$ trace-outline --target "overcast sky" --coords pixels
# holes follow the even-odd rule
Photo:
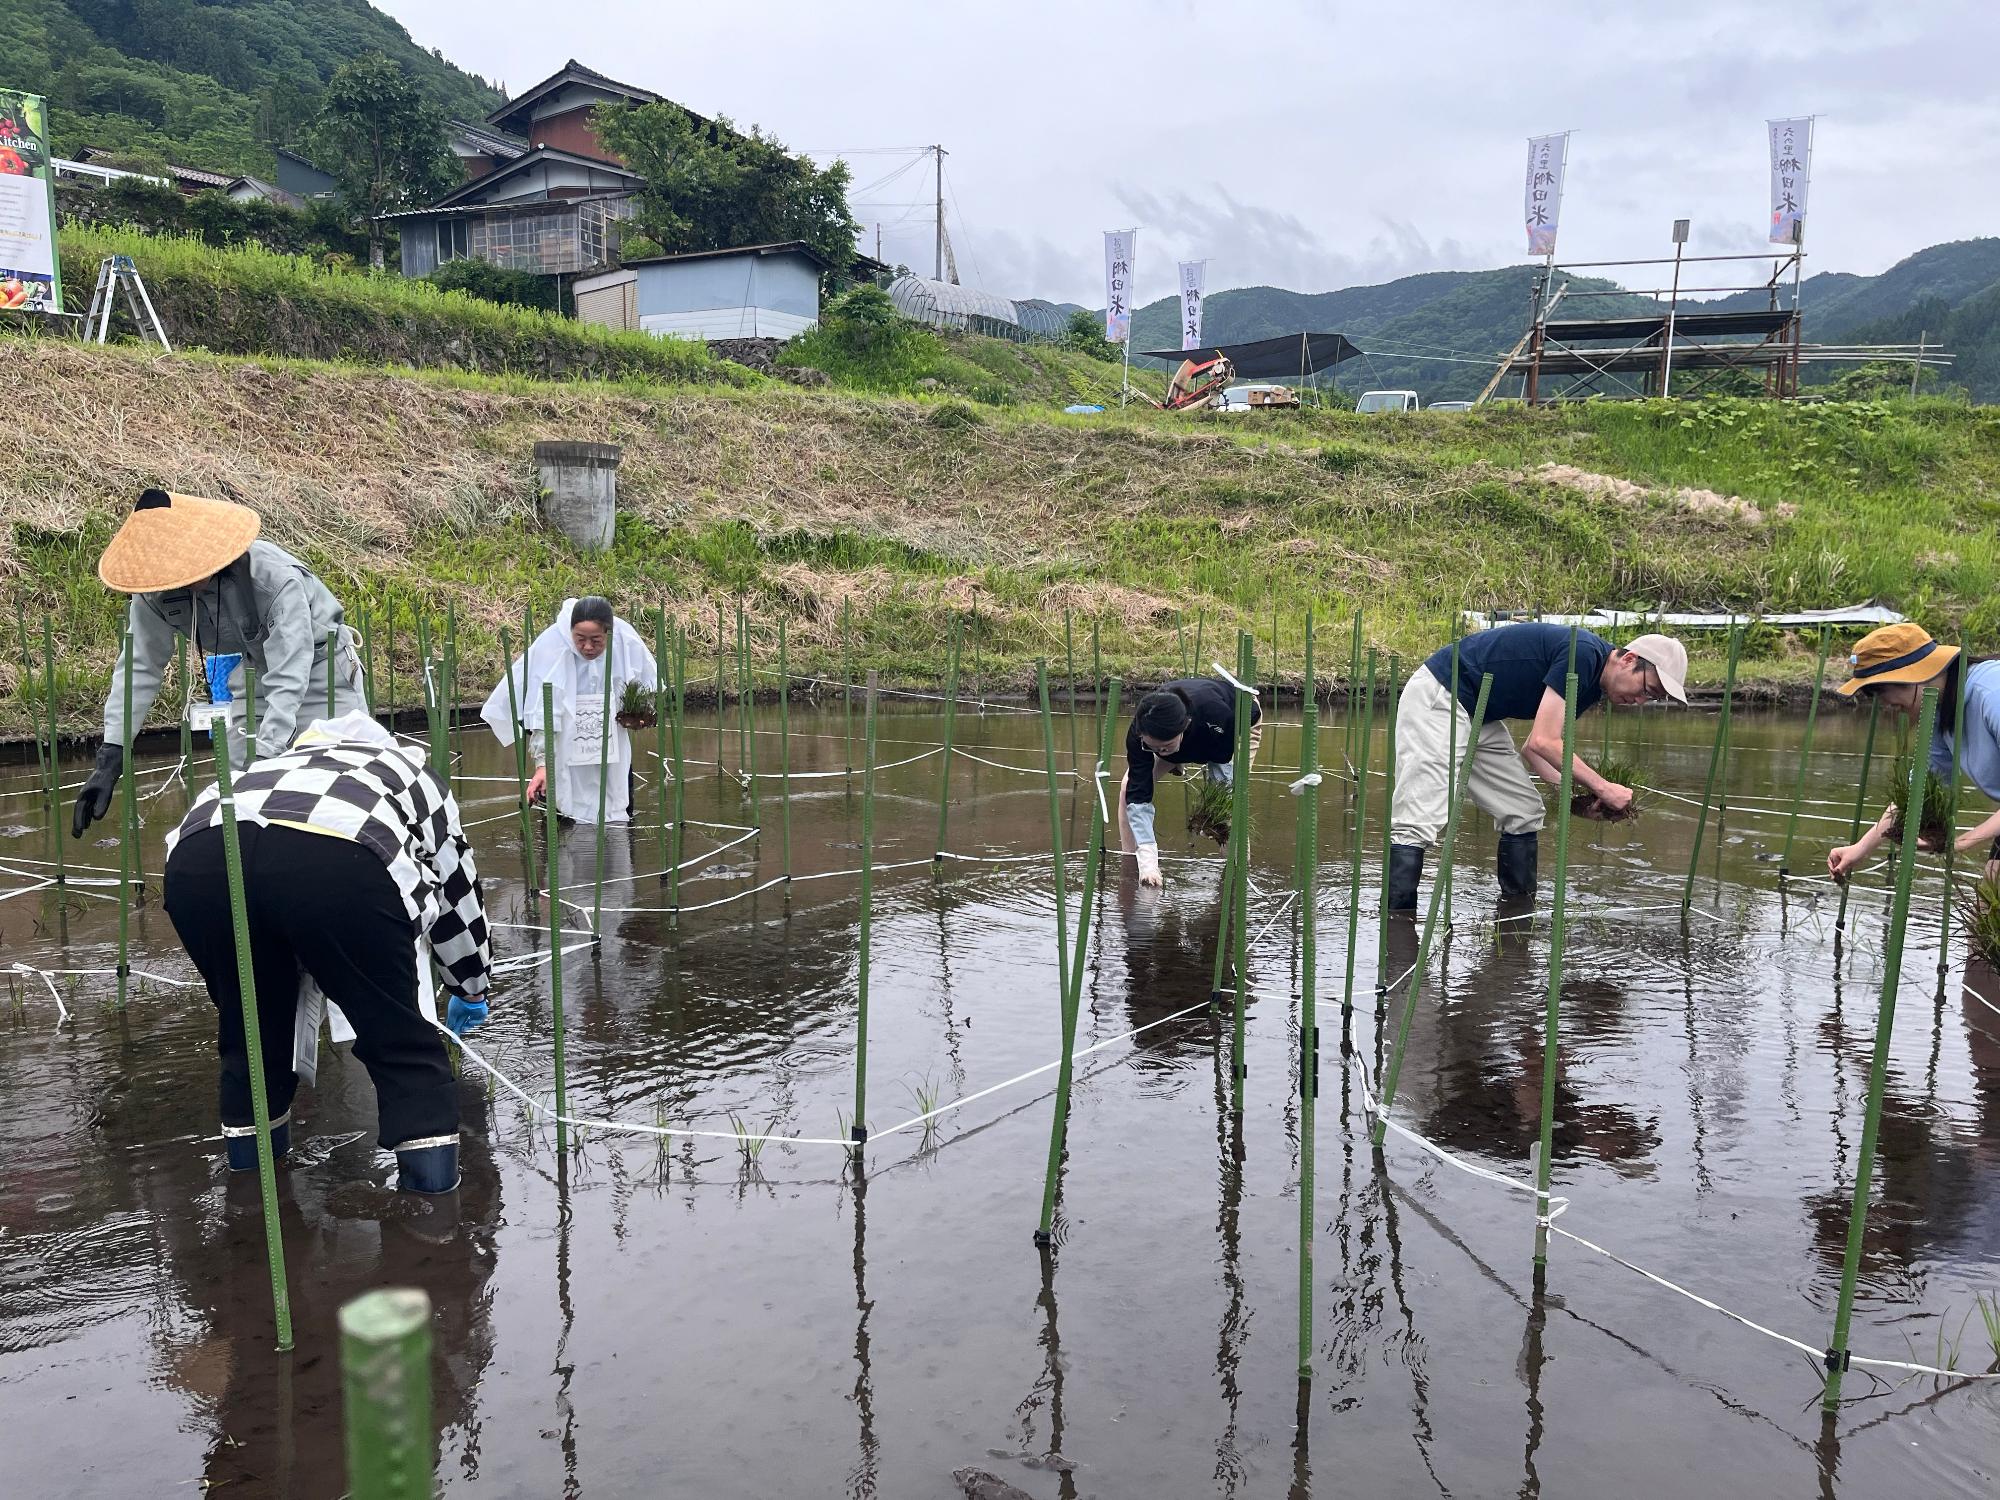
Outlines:
[[[863,6],[772,0],[754,6],[602,0],[551,9],[545,0],[386,0],[416,41],[515,91],[545,77],[569,57],[705,113],[765,127],[794,149],[852,152],[857,218],[883,225],[883,255],[928,274],[932,255],[929,162],[872,186],[914,158],[872,150],[944,143],[948,223],[963,280],[1003,295],[1102,304],[1102,229],[1139,225],[1138,300],[1172,292],[1177,258],[1206,258],[1209,290],[1262,283],[1316,292],[1434,269],[1477,269],[1526,259],[1521,207],[1526,136],[1572,130],[1559,249],[1564,261],[1670,253],[1670,221],[1692,218],[1694,252],[1760,249],[1767,213],[1766,118],[1817,115],[1807,235],[1808,269],[1875,273],[1927,244],[2000,232],[2000,0],[1691,0],[1640,4],[1547,0],[1534,8],[1482,0],[1349,3],[1038,0],[874,0]]]

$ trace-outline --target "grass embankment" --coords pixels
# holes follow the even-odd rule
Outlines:
[[[967,622],[966,670],[989,690],[1026,681],[1038,655],[1061,665],[1064,606],[1071,607],[1084,671],[1090,623],[1102,626],[1107,666],[1139,680],[1183,664],[1200,617],[1208,660],[1237,626],[1255,629],[1266,681],[1275,606],[1280,675],[1297,682],[1304,610],[1319,609],[1322,679],[1344,668],[1347,617],[1365,606],[1369,643],[1413,657],[1440,642],[1452,606],[1790,608],[1880,595],[1945,635],[1966,621],[1979,645],[1999,634],[2000,413],[1939,403],[1814,409],[1651,404],[1409,417],[1174,417],[1142,410],[1090,417],[792,389],[580,384],[96,349],[38,338],[0,341],[0,392],[13,432],[0,457],[0,569],[31,613],[55,609],[69,725],[92,719],[118,630],[116,603],[94,579],[94,560],[140,487],[156,483],[255,503],[270,537],[312,561],[357,615],[396,606],[401,699],[407,702],[411,610],[457,604],[468,693],[494,679],[498,631],[530,598],[541,620],[565,594],[598,590],[633,612],[661,603],[690,630],[697,673],[713,670],[717,604],[746,599],[768,665],[780,613],[790,619],[795,671],[837,672],[843,606],[852,603],[857,663],[900,685],[940,680],[952,621]],[[587,561],[535,522],[531,443],[561,436],[624,444],[617,546]],[[1809,677],[1812,643],[1753,630],[1742,679],[1751,686]],[[1720,680],[1719,642],[1696,642],[1695,684]],[[10,640],[0,672],[8,723],[21,726]],[[1711,487],[1736,506],[1672,489]]]
[[[507,306],[398,276],[322,267],[306,256],[274,253],[254,244],[218,250],[191,236],[147,234],[138,230],[70,225],[61,230],[60,247],[67,305],[85,312],[102,256],[131,255],[175,345],[225,354],[357,360],[375,364],[521,374],[543,378],[745,383],[750,377],[740,366],[712,359],[702,343],[611,331],[531,309]]]

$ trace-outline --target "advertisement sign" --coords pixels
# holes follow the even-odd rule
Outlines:
[[[1566,152],[1567,133],[1530,139],[1524,201],[1524,213],[1529,252],[1540,257],[1554,254],[1561,201]]]
[[[45,101],[37,95],[0,89],[0,311],[61,311],[61,292],[55,233],[54,194]]]
[[[1179,262],[1182,343],[1183,351],[1196,349],[1201,346],[1202,326],[1202,308],[1205,274],[1205,262],[1199,261]]]
[[[1769,135],[1771,216],[1769,243],[1788,245],[1802,243],[1811,162],[1812,118],[1767,121]]]
[[[1105,336],[1110,343],[1129,342],[1132,310],[1130,301],[1136,238],[1136,229],[1104,232],[1106,289]]]

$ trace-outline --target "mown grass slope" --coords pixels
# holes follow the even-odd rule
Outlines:
[[[44,608],[57,616],[69,722],[87,723],[114,646],[118,604],[94,579],[95,558],[139,488],[151,484],[242,499],[265,513],[267,534],[313,561],[358,616],[395,617],[406,677],[412,611],[458,606],[468,690],[490,680],[500,626],[580,591],[603,592],[634,613],[662,605],[712,662],[717,612],[745,599],[768,663],[780,613],[789,620],[797,671],[828,675],[842,658],[841,617],[851,607],[856,661],[901,684],[938,681],[955,619],[987,688],[1026,682],[1039,655],[1062,661],[1064,608],[1072,610],[1080,651],[1097,625],[1109,668],[1143,679],[1185,665],[1199,620],[1206,657],[1238,626],[1256,631],[1266,678],[1275,609],[1279,675],[1297,681],[1305,610],[1319,611],[1322,681],[1339,675],[1350,612],[1363,607],[1369,643],[1410,658],[1440,642],[1454,606],[1787,608],[1882,596],[1944,633],[1965,624],[1980,643],[2000,634],[2000,413],[1940,403],[1820,407],[1660,403],[1369,419],[1342,413],[1188,418],[1137,410],[1093,416],[793,389],[553,382],[82,347],[53,339],[0,339],[0,394],[14,431],[0,455],[0,569],[36,631]],[[530,446],[541,437],[622,442],[621,517],[615,550],[586,560],[537,523]],[[1810,671],[1810,645],[1756,632],[1745,681],[1794,681]],[[1720,678],[1716,650],[1697,644],[1695,679]]]

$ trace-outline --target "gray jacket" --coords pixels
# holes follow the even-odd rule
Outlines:
[[[257,539],[246,555],[219,575],[189,588],[132,597],[128,619],[133,641],[132,724],[143,725],[177,649],[176,636],[188,636],[203,654],[241,654],[256,671],[257,751],[259,758],[280,753],[290,746],[308,687],[325,681],[328,633],[344,625],[340,603],[312,572],[278,545]],[[115,659],[104,719],[104,741],[125,746],[123,648]]]

